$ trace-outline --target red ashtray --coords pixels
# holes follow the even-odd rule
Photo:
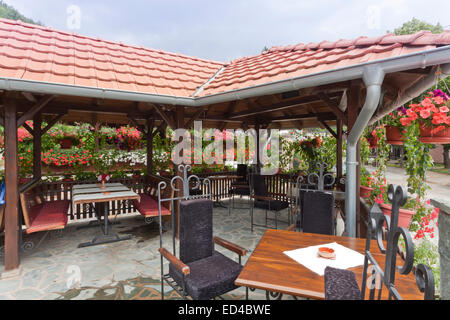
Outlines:
[[[334,249],[333,249],[326,247],[322,247],[318,249],[318,255],[321,257],[328,259],[336,259],[336,255]]]

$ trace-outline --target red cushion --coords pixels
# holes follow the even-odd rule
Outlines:
[[[40,231],[55,230],[64,228],[67,224],[68,220],[68,212],[70,205],[70,200],[62,200],[60,201],[52,201],[37,205],[31,208],[29,216],[31,223],[30,227],[25,230],[27,234],[38,232]]]
[[[141,215],[148,216],[157,216],[159,215],[158,208],[158,201],[154,198],[153,197],[146,194],[139,194],[141,199],[140,198],[140,202],[137,200],[133,200],[133,203],[135,207],[140,213]],[[163,216],[170,215],[171,213],[172,212],[162,205],[161,208],[161,215]]]

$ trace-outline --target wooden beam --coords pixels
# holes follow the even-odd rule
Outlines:
[[[147,122],[146,138],[147,140],[147,164],[146,162],[147,168],[147,175],[151,175],[153,172],[153,140],[154,134],[153,130],[155,122],[155,120],[153,119],[148,119]]]
[[[22,126],[32,135],[34,136],[35,133],[33,128],[31,128],[25,121]]]
[[[170,127],[173,129],[177,128],[176,127],[176,124],[174,120],[162,109],[162,106],[154,104],[153,106],[156,111],[168,125]],[[184,117],[183,118],[184,120]]]
[[[235,119],[267,113],[297,107],[306,104],[316,102],[320,102],[321,98],[316,95],[312,95],[314,96],[309,96],[297,98],[287,101],[283,101],[275,103],[271,103],[270,105],[264,106],[258,106],[250,110],[246,111],[239,112],[228,117],[231,119]],[[333,97],[338,94],[334,93],[330,95]]]
[[[42,129],[42,135],[44,134],[56,124],[62,117],[66,115],[66,113],[61,113],[53,118],[53,119],[49,121],[46,127]]]
[[[37,101],[36,97],[31,93],[29,92],[22,92],[22,94],[27,100],[31,102],[36,103]]]
[[[19,219],[18,196],[19,192],[18,187],[18,173],[19,175],[18,160],[17,132],[16,101],[7,99],[5,102],[5,148],[4,152],[5,156],[5,184],[6,188],[5,197],[5,209],[4,213],[5,225],[5,238],[4,267],[6,272],[12,271],[19,268],[19,231]]]
[[[336,167],[337,167],[336,171],[338,182],[339,185],[341,179],[343,175],[343,125],[343,121],[341,120],[337,120],[337,128],[336,126],[337,131],[336,148],[337,158],[337,162]]]
[[[199,107],[199,111],[198,109],[184,125],[184,128],[189,129],[190,129],[194,122],[195,121],[199,118],[202,113],[204,113],[205,110],[204,107]]]
[[[237,105],[237,101],[232,101],[229,105],[226,112],[225,113],[225,118],[231,117],[229,116],[232,114],[233,114],[235,109]],[[218,130],[223,131],[226,127],[227,123],[225,121]]]
[[[145,126],[139,124],[136,119],[134,119],[132,115],[127,115],[127,117],[130,121],[133,126],[134,126],[142,132],[145,134],[143,135],[147,135],[147,132]]]
[[[311,119],[318,118],[329,121],[330,120],[335,120],[335,115],[331,113],[307,113],[309,114],[296,115],[294,114],[290,115],[271,118],[269,120],[273,122],[291,121],[298,120]]]
[[[5,125],[4,118],[0,116],[0,125],[4,127]]]
[[[41,171],[42,164],[41,158],[42,142],[42,115],[39,111],[33,118],[33,178],[37,180],[41,180],[42,170]]]
[[[319,93],[318,95],[326,104],[340,120],[344,120],[345,118],[345,113],[341,110],[339,109],[339,105],[337,104],[329,98],[327,94],[323,93]]]
[[[50,96],[45,96],[40,99],[35,105],[21,116],[17,121],[17,127],[18,127],[22,126],[25,122],[25,121],[29,120],[44,107],[56,96],[52,95]]]
[[[330,135],[331,133],[336,140],[338,137],[337,133],[330,127],[329,126],[326,122],[326,121],[323,120],[319,118],[318,120],[330,133]]]

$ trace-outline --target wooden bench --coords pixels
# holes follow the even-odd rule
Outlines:
[[[44,198],[47,195],[39,184],[38,184],[20,194],[20,199],[23,216],[26,227],[26,234],[36,233],[37,232],[64,229],[68,221],[68,213],[70,206],[70,200],[62,200],[48,201]]]
[[[164,199],[173,197],[174,193],[173,189],[170,187],[170,183],[164,179],[160,177],[152,175],[147,177],[145,183],[144,192],[139,194],[141,198],[140,201],[136,200],[133,200],[133,204],[139,213],[147,218],[155,217],[159,216],[158,205],[158,184],[164,180],[167,184],[166,188],[161,190],[161,197]],[[165,201],[161,203],[161,215],[166,216],[171,215],[171,201]]]

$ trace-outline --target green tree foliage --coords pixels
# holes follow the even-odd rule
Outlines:
[[[24,22],[38,25],[42,25],[42,23],[38,21],[35,21],[22,15],[18,10],[11,6],[5,3],[4,1],[0,0],[0,17],[3,18],[14,20],[19,20]]]
[[[433,33],[439,33],[443,32],[443,27],[438,22],[435,26],[427,22],[420,20],[416,18],[414,18],[410,21],[406,22],[400,27],[395,29],[393,33],[396,35],[400,35],[413,34],[423,30],[427,30],[432,32]],[[392,33],[389,30],[388,33]]]

